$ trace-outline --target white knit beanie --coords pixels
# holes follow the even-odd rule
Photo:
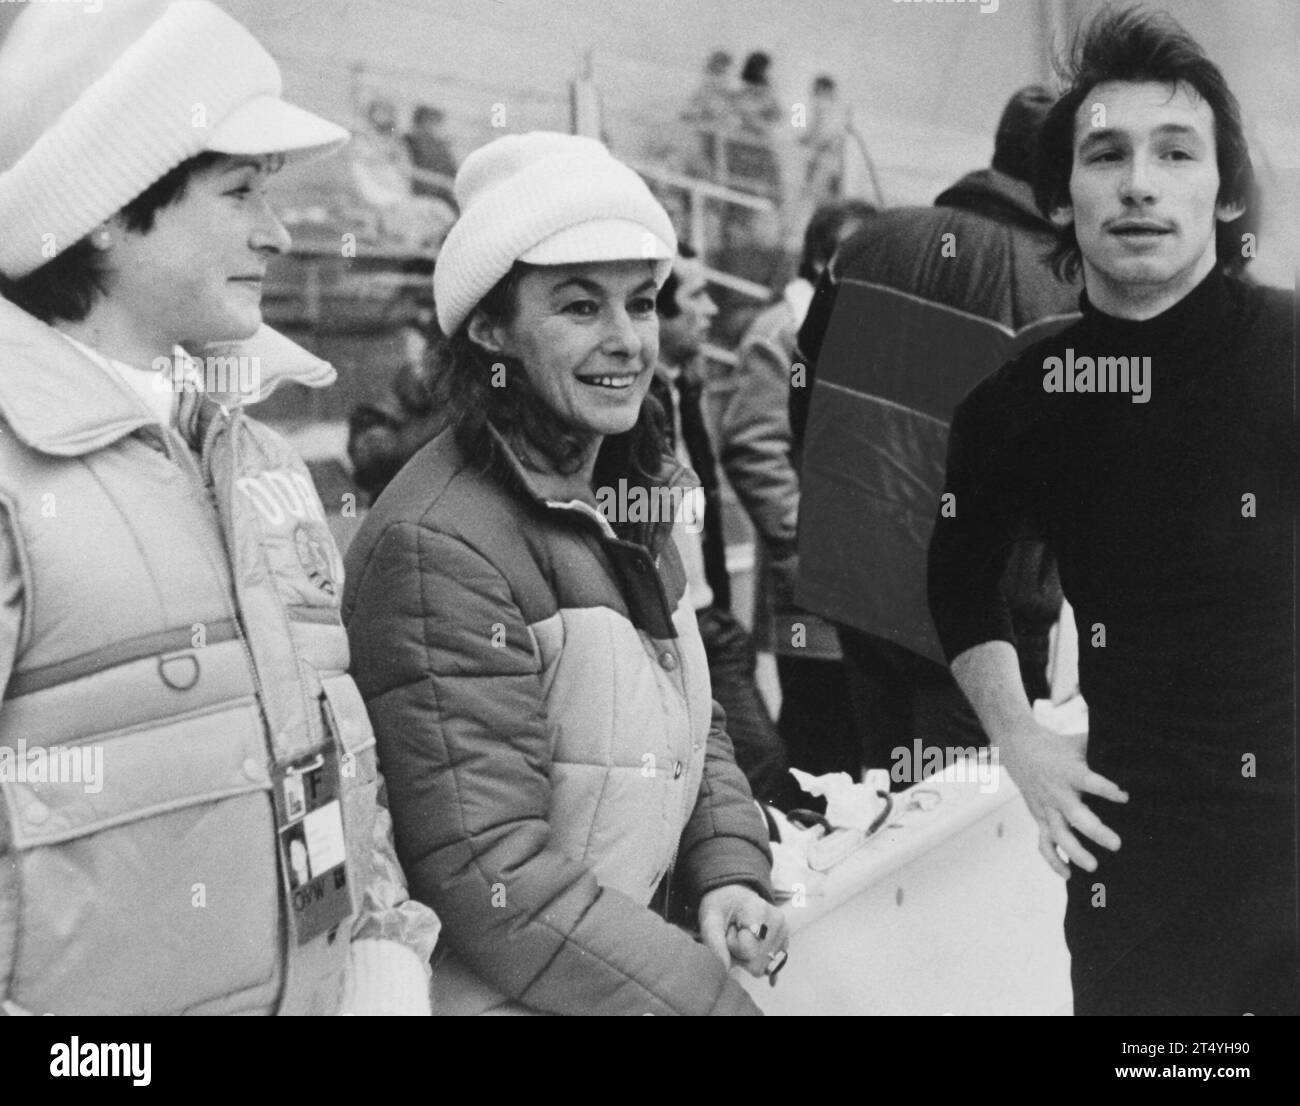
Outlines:
[[[249,32],[208,0],[102,0],[102,10],[71,3],[33,3],[13,24],[0,52],[0,274],[17,279],[39,268],[109,218],[181,162],[205,150],[235,155],[317,153],[337,146],[349,137],[343,128],[280,100],[281,80],[277,64]]]
[[[666,280],[678,247],[670,218],[641,178],[594,139],[551,132],[535,132],[498,138],[468,155],[456,176],[454,191],[462,213],[442,245],[434,271],[434,294],[439,327],[450,337],[464,322],[482,299],[517,261],[538,265],[642,259],[655,261],[655,277],[660,286]]]

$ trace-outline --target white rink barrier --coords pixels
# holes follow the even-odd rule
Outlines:
[[[734,974],[768,1015],[1050,1015],[1071,1013],[1069,961],[1062,930],[1066,886],[1037,852],[1037,829],[1013,782],[997,765],[983,767],[982,784],[973,766],[960,761],[894,797],[895,808],[883,828],[818,881],[816,877],[784,907],[792,934],[788,961],[773,987],[736,969]]]

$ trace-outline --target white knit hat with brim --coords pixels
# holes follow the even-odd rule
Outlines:
[[[439,326],[448,337],[464,323],[484,296],[508,273],[516,261],[539,265],[644,259],[655,262],[655,279],[660,286],[666,280],[678,247],[670,217],[640,177],[595,139],[549,132],[502,136],[470,154],[458,173],[453,188],[462,213],[442,245],[434,270],[434,295]]]
[[[101,10],[70,3],[32,3],[13,25],[0,50],[0,273],[14,279],[27,275],[79,240],[183,161],[203,151],[240,155],[310,155],[334,149],[348,138],[347,130],[282,100],[279,68],[248,30],[207,0],[103,0]]]

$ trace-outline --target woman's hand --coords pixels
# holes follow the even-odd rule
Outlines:
[[[698,912],[701,935],[706,945],[729,968],[735,963],[757,978],[765,973],[774,954],[786,948],[789,939],[784,913],[745,885],[733,884],[711,890],[702,897]]]

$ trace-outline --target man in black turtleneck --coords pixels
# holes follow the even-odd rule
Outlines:
[[[950,440],[946,491],[955,496],[955,516],[940,512],[930,549],[930,608],[953,670],[1040,827],[1040,852],[1069,883],[1065,931],[1072,958],[1075,1014],[1256,1014],[1296,1012],[1296,938],[1293,528],[1294,524],[1293,295],[1242,283],[1242,222],[1251,173],[1237,105],[1221,74],[1183,30],[1167,18],[1124,11],[1100,15],[1076,48],[1071,84],[1041,130],[1035,199],[1061,231],[1055,259],[1063,272],[1083,267],[1082,320],[1032,348],[977,386],[957,411]],[[1007,611],[997,595],[1002,554],[1010,540],[1040,536],[1054,554],[1079,627],[1080,685],[1090,710],[1087,736],[1062,737],[1037,724],[1026,706]]]

